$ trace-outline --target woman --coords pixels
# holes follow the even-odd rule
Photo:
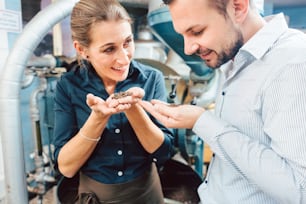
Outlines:
[[[93,199],[98,203],[163,203],[163,196],[156,166],[162,164],[171,157],[173,142],[172,132],[147,115],[143,108],[137,103],[141,100],[149,100],[156,98],[166,101],[166,94],[165,83],[161,72],[132,60],[134,49],[132,29],[132,21],[125,9],[116,0],[81,0],[74,7],[71,14],[71,27],[73,43],[78,55],[80,67],[64,74],[58,82],[55,97],[55,122],[54,139],[56,163],[61,174],[70,178],[80,172],[80,182],[78,190],[80,203],[90,203]]]

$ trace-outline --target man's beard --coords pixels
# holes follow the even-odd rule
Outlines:
[[[213,68],[218,68],[222,65],[226,63],[230,60],[233,59],[238,52],[241,47],[242,47],[244,42],[242,34],[239,31],[237,36],[238,36],[237,40],[233,43],[231,45],[229,48],[230,49],[226,49],[219,54],[217,54],[218,58],[217,59],[217,63],[213,66],[210,67]]]

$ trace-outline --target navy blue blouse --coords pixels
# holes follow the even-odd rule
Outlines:
[[[152,120],[164,133],[164,142],[154,153],[150,154],[142,147],[135,134],[124,113],[119,113],[111,116],[106,127],[101,136],[101,140],[98,143],[93,153],[81,169],[82,173],[100,182],[108,184],[120,183],[129,181],[141,175],[148,170],[152,162],[156,162],[159,167],[161,165],[172,156],[173,144],[173,133],[171,129],[167,129],[152,117],[150,116]],[[89,116],[91,110],[86,103],[86,96],[89,92],[105,100],[109,97],[100,78],[91,67],[87,68],[80,68],[63,74],[57,84],[55,96],[55,115],[54,138],[53,143],[55,147],[54,155],[56,162],[60,150],[79,130],[83,125]],[[166,101],[167,96],[164,78],[161,71],[135,61],[132,61],[127,79],[117,84],[115,92],[125,91],[132,87],[141,87],[146,91],[143,100],[159,99]]]

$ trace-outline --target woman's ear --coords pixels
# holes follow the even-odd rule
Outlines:
[[[87,59],[88,57],[86,53],[86,48],[79,43],[78,41],[73,41],[73,45],[76,51],[83,59]]]
[[[235,19],[237,23],[242,23],[245,19],[246,18],[250,8],[249,9],[250,1],[251,0],[232,0],[234,5],[235,13]]]

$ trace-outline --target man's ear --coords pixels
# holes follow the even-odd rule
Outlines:
[[[78,41],[73,41],[73,45],[77,53],[84,59],[85,59],[87,58],[86,49],[85,47],[81,45]]]
[[[247,16],[248,12],[250,8],[249,9],[250,0],[233,0],[234,7],[235,11],[235,18],[237,23],[240,23],[244,21]]]

